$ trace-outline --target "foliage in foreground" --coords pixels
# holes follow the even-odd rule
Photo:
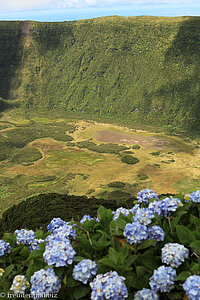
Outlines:
[[[86,215],[78,222],[67,222],[55,217],[48,226],[49,234],[39,230],[16,230],[14,234],[5,233],[3,238],[0,242],[0,268],[1,266],[0,290],[6,293],[17,294],[30,293],[35,299],[42,295],[48,298],[48,293],[57,295],[58,299],[164,299],[200,299],[200,191],[194,192],[190,195],[177,195],[173,197],[163,197],[159,199],[157,193],[147,189],[138,193],[138,199],[132,209],[119,208],[114,212],[101,206],[98,209],[96,219]]]

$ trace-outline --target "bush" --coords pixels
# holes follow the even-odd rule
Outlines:
[[[130,148],[138,150],[141,148],[139,145],[134,145]]]
[[[122,162],[128,164],[134,164],[139,163],[139,159],[130,155],[124,155],[121,159]]]
[[[121,151],[127,149],[127,147],[125,146],[121,146],[117,144],[112,143],[102,144],[97,145],[94,143],[90,141],[80,141],[82,142],[77,142],[76,145],[77,146],[80,148],[87,148],[89,150],[94,151],[100,153],[110,153],[117,154]]]
[[[126,184],[123,182],[117,181],[113,181],[115,182],[110,182],[108,185],[108,187],[115,188],[121,188],[125,187]]]
[[[141,173],[136,176],[141,180],[145,180],[149,178],[148,175],[144,174],[145,173]]]

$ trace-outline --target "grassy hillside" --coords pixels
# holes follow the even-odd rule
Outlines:
[[[0,97],[8,98],[17,93],[24,107],[32,109],[45,107],[49,109],[58,108],[70,111],[78,111],[103,116],[114,115],[120,119],[129,119],[135,122],[175,127],[196,131],[200,123],[199,113],[200,109],[199,82],[200,70],[200,17],[165,18],[149,17],[109,17],[78,21],[57,23],[21,22],[0,22],[0,43],[5,46],[0,49],[3,53],[1,64],[5,62],[5,56],[8,52],[8,58],[1,72],[0,91]],[[5,76],[9,76],[10,84],[6,85],[9,80]],[[12,46],[16,42],[17,47]]]

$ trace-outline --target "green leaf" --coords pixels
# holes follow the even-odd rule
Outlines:
[[[81,287],[77,287],[73,293],[74,298],[76,299],[80,299],[85,297],[90,291],[90,287],[86,286],[79,286]]]
[[[190,246],[198,255],[200,255],[200,241],[198,240],[193,242],[190,244]]]
[[[3,274],[1,278],[3,279],[9,275],[12,271],[14,268],[14,264],[12,264],[8,266]]]
[[[26,246],[24,246],[19,253],[20,255],[21,256],[25,258],[27,258],[28,257],[30,252],[29,251],[28,247]]]
[[[137,250],[140,250],[145,249],[153,245],[156,245],[154,244],[158,241],[155,239],[151,240],[153,239],[149,240],[148,240],[141,242],[141,243],[137,248]]]
[[[127,257],[129,253],[129,250],[127,246],[125,246],[121,248],[120,249],[118,256],[118,263],[121,265],[123,265],[125,260]]]
[[[36,235],[36,239],[44,239],[44,232],[41,230],[36,230],[35,235]]]
[[[99,263],[101,263],[106,266],[108,266],[115,269],[116,268],[116,264],[112,259],[108,258],[104,258],[100,260],[99,259]]]
[[[73,287],[75,287],[80,286],[80,282],[79,282],[70,276],[69,278],[67,275],[66,282],[66,286],[70,288]]]
[[[180,273],[179,273],[177,277],[177,280],[181,281],[185,281],[191,274],[192,273],[188,271],[184,271]]]
[[[108,228],[111,221],[113,217],[112,211],[111,209],[107,209],[102,206],[100,206],[97,211],[97,214],[100,220],[100,222],[104,227],[105,228],[107,227]]]
[[[31,259],[40,258],[38,257],[43,257],[43,254],[41,250],[35,250],[33,251],[29,254],[29,256],[27,260],[26,259],[27,262],[31,260]]]
[[[185,226],[181,225],[177,225],[176,228],[176,232],[180,243],[184,245],[188,245],[194,241],[195,241],[195,237],[193,235],[192,231],[190,229]]]
[[[130,266],[136,261],[137,261],[137,259],[141,256],[139,255],[132,255],[128,256],[127,260],[126,258],[124,265],[125,263],[125,266],[129,267]]]

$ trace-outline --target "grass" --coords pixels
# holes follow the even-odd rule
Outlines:
[[[34,163],[36,161],[42,158],[42,154],[41,153],[38,149],[34,148],[23,148],[15,151],[11,157],[10,161],[15,164],[30,165]]]
[[[157,192],[161,194],[169,191],[173,193],[179,190],[183,191],[188,189],[184,182],[191,182],[191,188],[198,189],[198,182],[195,178],[200,178],[200,169],[198,165],[200,149],[194,148],[192,154],[177,145],[170,144],[170,149],[159,149],[153,143],[143,144],[137,151],[138,162],[134,166],[121,162],[120,158],[126,155],[134,156],[122,152],[120,147],[130,148],[136,143],[126,145],[106,143],[99,143],[95,138],[97,132],[104,130],[117,130],[122,134],[134,134],[135,138],[142,136],[143,141],[150,136],[155,137],[156,133],[133,131],[126,127],[91,121],[87,120],[71,119],[63,114],[49,115],[49,123],[44,113],[35,115],[35,112],[27,115],[19,114],[19,124],[13,122],[12,115],[17,116],[10,111],[3,114],[0,121],[6,122],[8,116],[12,117],[8,119],[12,127],[9,131],[1,132],[1,143],[4,147],[7,158],[1,161],[0,168],[0,183],[1,189],[0,207],[1,213],[14,204],[18,204],[25,198],[38,193],[50,193],[69,194],[79,196],[88,194],[94,196],[103,197],[109,201],[116,196],[119,202],[126,198],[127,193],[131,197],[135,196],[141,188],[152,188]],[[193,149],[194,142],[190,141],[186,142],[183,139],[182,143]],[[66,142],[64,138],[66,131],[72,140]],[[150,153],[162,151],[162,155],[154,156]],[[42,159],[34,160],[34,156],[42,154]],[[57,140],[50,136],[57,131]],[[95,151],[100,144],[102,153]],[[161,163],[161,160],[169,162],[169,164]],[[94,149],[89,149],[88,145],[92,145]],[[115,150],[121,151],[116,155]],[[144,180],[144,175],[149,177]],[[162,141],[166,135],[162,135]],[[13,130],[17,139],[14,138]],[[80,145],[85,146],[80,149]],[[109,153],[104,149],[109,149]],[[25,151],[35,151],[29,153]]]

